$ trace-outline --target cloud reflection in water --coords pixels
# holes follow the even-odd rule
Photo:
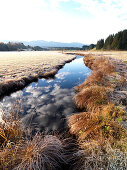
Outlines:
[[[5,97],[1,103],[3,106],[4,110],[9,110],[16,100],[22,100],[22,120],[25,126],[32,127],[33,129],[38,128],[36,129],[44,130],[48,132],[52,130],[61,130],[66,127],[66,118],[70,115],[75,111],[75,107],[72,99],[75,93],[73,87],[78,84],[77,83],[80,79],[80,83],[84,81],[84,80],[88,75],[92,71],[86,67],[84,65],[82,58],[78,58],[70,63],[66,64],[56,75],[54,80],[49,80],[41,79],[36,83],[32,83],[22,91],[17,91],[19,92],[14,93],[10,96]]]

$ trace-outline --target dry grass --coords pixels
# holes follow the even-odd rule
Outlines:
[[[116,118],[120,118],[121,117],[126,113],[124,109],[122,109],[124,108],[120,106],[116,106],[112,103],[108,103],[108,105],[104,106],[101,108],[100,107],[101,110],[99,111],[103,112],[104,115],[104,112],[106,116],[107,115],[110,117],[115,119]]]
[[[38,134],[34,136],[32,140],[26,139],[25,139],[23,143],[19,144],[15,144],[15,145],[10,143],[5,147],[2,149],[0,149],[0,169],[39,169],[48,170],[52,169],[54,170],[59,169],[61,164],[64,163],[64,155],[63,146],[61,142],[57,137],[51,135],[49,136],[45,136],[44,138],[40,135]]]
[[[57,69],[53,69],[53,70],[46,72],[42,75],[42,77],[47,78],[48,77],[52,77],[56,74],[58,70]]]
[[[94,61],[92,66],[92,70],[99,70],[105,75],[107,75],[113,72],[114,70],[115,72],[115,67],[114,66],[110,61],[108,58],[104,57],[96,57]]]
[[[87,67],[92,68],[93,62],[94,64],[95,57],[93,57],[90,53],[89,55],[85,55],[84,59],[83,59],[86,66],[89,66]]]
[[[78,54],[83,55],[90,55],[98,57],[101,56],[106,56],[108,58],[118,59],[123,61],[127,61],[127,51],[78,51],[78,53]],[[75,50],[74,52],[71,52],[75,54],[76,53],[77,53]]]
[[[24,134],[25,133],[21,123],[21,119],[19,117],[17,112],[14,111],[12,112],[6,116],[4,114],[2,118],[3,122],[2,124],[0,121],[0,135],[1,141],[3,141],[5,143],[12,142],[10,143],[15,143],[22,139],[22,138]]]
[[[74,101],[77,107],[81,109],[85,109],[88,111],[93,109],[91,108],[95,108],[101,105],[106,104],[109,99],[109,92],[113,91],[113,87],[118,84],[116,81],[114,85],[113,86],[111,82],[110,84],[109,77],[110,77],[114,74],[115,68],[113,64],[105,57],[92,58],[92,65],[91,62],[91,56],[89,55],[84,57],[84,61],[85,63],[88,62],[87,64],[89,65],[89,61],[93,72],[92,70],[92,74],[80,85],[76,87],[75,86],[75,90],[79,92],[74,98]],[[125,81],[122,78],[121,82]]]
[[[50,135],[48,136],[42,136],[41,134],[37,134],[34,136],[28,134],[26,130],[24,130],[20,119],[18,115],[18,109],[15,108],[16,112],[12,112],[6,116],[2,117],[3,121],[0,125],[0,169],[40,169],[47,170],[54,169],[52,170],[60,169],[61,165],[65,163],[64,158],[64,152],[63,145],[59,139],[55,136]]]
[[[78,157],[78,161],[74,164],[72,166],[72,170],[98,170],[104,169],[105,170],[108,168],[108,164],[109,164],[107,156],[106,158],[106,153],[105,155],[99,146],[96,151],[95,148],[93,151],[91,148],[91,152],[88,151],[90,150],[85,149],[87,150],[80,150],[77,152],[76,152],[74,156],[77,157]],[[92,148],[92,146],[90,147]]]
[[[25,146],[21,148],[21,151],[18,156],[20,157],[20,164],[14,169],[44,169],[42,170],[58,169],[60,168],[60,164],[63,163],[64,158],[63,155],[63,147],[61,142],[57,137],[53,136],[46,136],[45,135],[44,140],[41,135],[35,135],[32,141],[27,141],[27,142]]]
[[[99,70],[100,71],[105,75],[112,73],[114,70],[115,72],[115,67],[110,61],[107,57],[104,56],[96,57],[89,54],[90,55],[85,55],[84,59],[83,59],[85,64],[93,70],[95,71]]]
[[[103,86],[109,86],[109,83],[106,78],[108,74],[109,75],[112,74],[115,70],[115,68],[113,64],[105,57],[97,57],[99,58],[92,57],[92,60],[90,55],[86,56],[84,58],[85,65],[86,64],[92,69],[92,73],[85,81],[85,82],[80,85],[74,88],[78,91],[82,91],[81,90],[87,87],[96,85]]]
[[[77,137],[81,147],[84,148],[89,148],[91,144],[95,146],[99,146],[98,145],[102,146],[106,143],[104,142],[110,142],[108,143],[113,144],[117,141],[120,141],[121,137],[125,137],[127,134],[126,130],[117,122],[114,120],[114,116],[111,112],[109,108],[111,108],[111,106],[110,105],[108,109],[106,108],[100,111],[92,113],[87,112],[81,113],[71,116],[68,122],[68,124],[70,128],[70,133],[75,134]],[[116,109],[113,110],[117,112],[115,113],[118,117],[118,110]]]
[[[125,76],[121,76],[120,83],[121,86],[125,84],[126,83],[127,83]]]
[[[87,112],[83,112],[72,116],[69,118],[68,123],[70,129],[70,133],[76,136],[77,139],[82,150],[77,152],[76,154],[79,158],[78,162],[74,165],[72,169],[77,170],[77,169],[81,170],[90,169],[96,170],[101,169],[126,169],[127,165],[127,130],[120,124],[122,120],[123,116],[126,113],[122,106],[116,106],[112,103],[108,102],[111,100],[111,91],[113,92],[115,87],[119,88],[126,85],[126,77],[115,73],[116,65],[113,65],[108,58],[104,57],[100,57],[86,53],[84,59],[85,64],[92,69],[92,75],[87,78],[84,83],[74,88],[78,91],[74,99],[76,106],[82,110],[86,109]]]
[[[109,170],[107,169],[120,170],[120,169],[122,170],[126,169],[127,165],[127,152],[124,152],[118,149],[116,149],[112,148],[110,144],[107,143],[105,147],[105,151],[100,147],[99,146],[95,149],[91,149],[93,148],[92,144],[89,151],[89,149],[84,150],[80,150],[73,155],[76,157],[78,157],[78,161],[74,164],[72,166],[72,170],[92,170],[90,169],[97,170]]]
[[[0,96],[4,95],[9,93],[23,88],[28,84],[34,81],[38,81],[38,77],[43,77],[54,76],[58,70],[58,68],[65,64],[65,63],[70,61],[76,57],[73,55],[61,54],[63,53],[53,51],[50,51],[46,52],[0,52]]]
[[[107,94],[106,88],[99,86],[95,85],[97,86],[91,86],[83,89],[74,97],[74,101],[77,107],[81,109],[92,110],[92,109],[97,107],[98,106],[103,105],[101,104],[106,104],[107,102],[107,96],[106,92]]]
[[[103,85],[107,82],[104,81],[104,76],[103,72],[99,71],[93,71],[91,75],[85,79],[85,80],[82,84],[75,87],[76,92],[77,91],[80,91],[85,88],[88,87],[96,85]]]

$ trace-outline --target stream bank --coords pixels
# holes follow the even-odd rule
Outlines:
[[[69,63],[65,64],[65,66],[58,71],[54,78],[44,79],[46,78],[39,79],[38,82],[34,82],[32,83],[22,90],[18,91],[17,92],[3,98],[0,103],[5,112],[10,112],[10,110],[15,102],[15,101],[19,101],[19,102],[22,107],[19,109],[21,117],[23,122],[26,127],[30,127],[33,129],[40,130],[46,133],[50,132],[51,131],[61,131],[63,132],[67,125],[66,122],[66,118],[76,112],[76,108],[73,102],[73,98],[75,94],[74,86],[78,85],[78,84],[83,82],[91,73],[90,69],[84,65],[83,58],[82,56],[76,56],[76,59],[72,61]]]
[[[127,88],[126,73],[126,65],[118,62],[117,60],[109,59],[103,56],[97,57],[90,55],[85,55],[84,59],[84,63],[92,70],[92,74],[81,84],[75,87],[77,93],[74,98],[74,101],[77,107],[81,109],[81,112],[71,116],[68,121],[69,129],[71,134],[75,135],[80,148],[78,152],[79,160],[77,163],[76,168],[84,169],[126,169],[127,165],[127,150],[126,146],[127,134],[127,113],[126,94]],[[120,92],[118,96],[116,94],[119,90]]]
[[[44,78],[53,77],[58,71],[61,68],[67,63],[70,62],[75,59],[75,55],[69,55],[54,51],[42,51],[40,52],[0,52],[0,98],[22,89],[28,85],[33,82],[37,82],[39,77],[40,78]]]

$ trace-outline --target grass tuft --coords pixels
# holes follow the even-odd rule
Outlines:
[[[61,165],[65,163],[64,155],[64,151],[62,142],[55,136],[50,135],[44,136],[40,134],[35,134],[37,135],[33,136],[27,133],[23,128],[21,120],[19,116],[18,115],[18,109],[16,112],[14,111],[7,115],[8,116],[3,115],[3,121],[0,125],[0,169],[41,169],[46,170],[51,169],[55,170],[61,168]]]
[[[102,110],[102,111],[91,113],[86,112],[78,114],[71,116],[68,122],[68,124],[70,128],[70,133],[76,135],[80,144],[80,145],[83,149],[89,147],[89,146],[91,143],[98,146],[98,145],[102,146],[106,143],[104,142],[110,142],[108,143],[113,144],[117,141],[120,141],[121,137],[125,137],[127,134],[126,130],[117,122],[113,119],[114,117],[114,116],[110,114],[110,112]]]
[[[106,88],[99,86],[95,85],[97,86],[92,86],[85,88],[78,93],[74,98],[74,101],[77,107],[81,109],[92,110],[92,109],[97,107],[98,106],[103,105],[101,104],[106,104],[107,102],[107,95]]]
[[[63,147],[61,142],[57,137],[50,135],[43,138],[42,137],[42,136],[37,134],[37,135],[34,136],[33,140],[27,141],[25,146],[22,148],[21,149],[21,153],[19,154],[20,160],[20,164],[15,168],[18,169],[42,169],[46,170],[51,169],[58,169],[60,168],[60,164],[63,163],[64,158],[63,157]]]
[[[93,71],[91,75],[88,77],[86,79],[82,84],[75,87],[76,92],[77,91],[80,91],[85,88],[90,86],[99,85],[105,84],[104,83],[104,74],[100,71]]]

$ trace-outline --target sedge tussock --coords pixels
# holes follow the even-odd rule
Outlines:
[[[121,76],[120,83],[121,86],[125,84],[126,83],[126,79],[125,76]]]
[[[19,155],[20,159],[20,164],[14,169],[44,169],[42,170],[58,169],[60,168],[60,164],[64,162],[63,151],[63,147],[61,142],[57,137],[50,135],[43,138],[42,137],[41,135],[35,135],[32,141],[27,141],[26,146],[25,145],[22,149],[21,147],[21,151]]]
[[[80,91],[85,88],[91,86],[104,84],[104,76],[103,72],[99,71],[93,71],[91,75],[85,79],[85,80],[82,84],[75,87],[76,92],[77,91]]]
[[[62,142],[55,136],[50,135],[44,136],[43,136],[39,133],[34,136],[32,136],[26,132],[23,128],[20,117],[18,116],[18,112],[19,108],[16,109],[18,110],[12,112],[6,116],[5,115],[1,118],[3,118],[3,123],[0,124],[0,169],[29,169],[29,170],[34,169],[39,169],[48,170],[53,169],[51,170],[61,169],[62,164],[65,164],[65,157],[64,148]]]
[[[89,54],[90,55],[85,55],[85,57],[83,58],[85,65],[89,67],[90,68],[92,68],[93,62],[94,64],[95,57]]]
[[[94,107],[96,107],[103,104],[106,104],[107,100],[107,96],[106,89],[103,87],[99,86],[95,85],[97,86],[91,86],[84,89],[80,92],[74,97],[74,101],[77,107],[81,109],[85,109],[90,110]]]
[[[1,132],[5,138],[3,138],[7,141],[10,141],[16,143],[17,140],[18,142],[21,138],[22,140],[22,138],[24,134],[25,133],[23,128],[22,125],[21,120],[16,112],[15,111],[6,116],[4,114],[3,119],[3,123],[0,124],[0,128]]]
[[[115,71],[115,66],[111,63],[109,59],[103,56],[101,57],[85,56],[87,57],[84,57],[84,61],[87,66],[91,68],[91,69],[96,71],[99,70],[103,72],[103,74],[108,75],[106,74],[110,74]]]
[[[121,117],[125,114],[125,110],[121,107],[120,106],[116,106],[112,103],[108,103],[108,105],[102,107],[103,116],[105,113],[105,116],[109,116],[113,118],[117,118]]]
[[[52,170],[60,169],[60,165],[65,162],[64,159],[64,157],[63,146],[61,142],[57,137],[50,135],[44,137],[40,136],[42,135],[36,134],[31,141],[27,139],[23,141],[25,142],[21,144],[12,145],[11,143],[7,145],[2,149],[0,151],[0,157],[1,155],[0,164],[0,168],[3,169],[27,169],[31,170],[32,169],[40,169],[47,170],[54,169]]]
[[[104,57],[97,57],[94,61],[93,65],[92,66],[93,71],[94,70],[98,69],[96,70],[100,70],[106,75],[111,73],[116,70],[115,69],[114,65],[110,62],[108,58]]]
[[[88,142],[94,142],[98,144],[96,145],[104,145],[105,141],[107,141],[112,144],[113,143],[117,141],[120,141],[121,137],[125,137],[127,134],[126,130],[117,122],[113,120],[112,116],[109,115],[111,114],[108,114],[102,111],[103,112],[91,113],[80,113],[76,115],[71,116],[68,122],[68,124],[70,128],[70,133],[75,134],[77,137],[80,144],[81,147],[82,145],[82,148],[88,147]],[[87,116],[88,115],[90,116]]]
[[[82,129],[85,125],[85,122],[91,118],[91,113],[85,112],[77,114],[76,114],[70,117],[68,121],[68,124],[70,128],[70,133],[73,134],[77,134],[81,133]]]

